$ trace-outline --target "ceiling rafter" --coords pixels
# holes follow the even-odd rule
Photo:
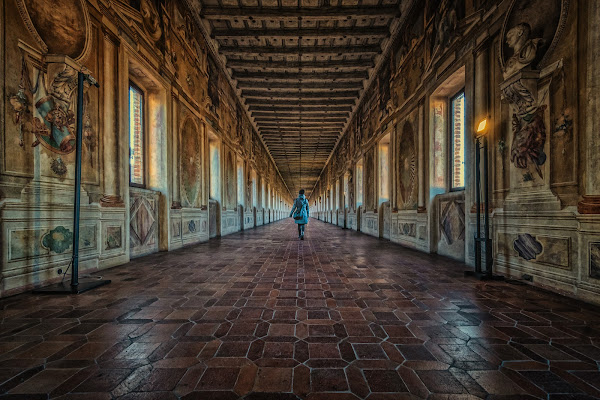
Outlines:
[[[357,100],[364,97],[364,89],[373,82],[375,71],[379,69],[389,46],[397,36],[399,23],[406,14],[404,4],[415,0],[390,0],[384,5],[382,0],[372,5],[363,5],[362,0],[346,0],[343,6],[330,6],[329,0],[319,0],[310,6],[300,3],[296,6],[272,6],[275,3],[258,0],[248,8],[239,1],[225,4],[222,0],[199,0],[197,9],[211,39],[220,56],[246,110],[291,191],[296,191],[300,185],[314,185],[317,181],[357,106]]]
[[[303,106],[283,106],[279,107],[275,105],[249,105],[250,111],[258,111],[269,110],[279,112],[295,112],[299,113],[301,111],[311,111],[311,107],[313,111],[318,110],[323,110],[323,106],[312,106],[307,105]],[[329,106],[326,110],[333,111],[338,111],[351,112],[352,108],[351,106]]]
[[[252,18],[253,20],[272,19],[287,19],[300,17],[304,19],[309,19],[330,21],[336,19],[342,20],[366,18],[388,18],[397,16],[399,11],[397,6],[388,6],[379,5],[375,6],[345,7],[332,7],[322,6],[310,8],[284,7],[286,8],[274,7],[216,7],[212,6],[204,7],[201,11],[201,17],[211,20],[228,19],[246,19]]]
[[[315,90],[343,90],[352,89],[363,90],[363,82],[354,81],[346,82],[335,82],[329,83],[325,87],[322,82],[294,82],[290,81],[276,82],[271,82],[267,83],[262,81],[237,81],[237,87],[241,89],[285,89],[290,90],[294,89]]]
[[[237,39],[244,38],[279,37],[297,37],[301,39],[310,39],[326,37],[331,38],[342,37],[340,38],[355,37],[370,37],[368,38],[383,37],[389,35],[389,29],[385,26],[367,26],[363,27],[355,27],[349,30],[347,27],[331,28],[304,28],[300,29],[296,28],[264,29],[216,29],[211,32],[212,37],[218,39]]]
[[[259,98],[246,98],[246,104],[259,105],[272,105],[276,106],[289,105],[312,106],[320,106],[324,107],[344,105],[353,105],[357,99],[335,99],[333,104],[331,99],[281,99]]]
[[[255,119],[256,122],[261,124],[261,128],[264,129],[268,126],[272,126],[285,128],[302,126],[303,127],[321,127],[325,126],[329,127],[334,126],[343,126],[344,120],[336,121],[327,120],[323,121],[305,121],[304,117],[302,123],[300,123],[297,121],[290,120],[284,121],[275,120]]]
[[[323,45],[307,46],[254,46],[226,45],[220,46],[219,51],[225,55],[237,55],[241,54],[248,55],[285,55],[297,55],[300,47],[302,54],[321,55],[331,55],[358,54],[372,55],[381,53],[381,48],[379,44],[371,44],[369,45],[330,46]]]
[[[266,89],[264,90],[255,89],[255,90],[242,90],[242,96],[247,99],[255,97],[262,98],[284,98],[307,99],[334,99],[345,98],[356,99],[359,95],[358,91],[321,92],[315,92],[313,91],[309,92],[305,91],[299,92],[277,92]]]
[[[273,80],[323,80],[332,81],[348,79],[361,81],[368,78],[368,73],[359,71],[329,72],[314,73],[310,71],[302,72],[269,72],[263,71],[253,72],[246,71],[242,72],[234,72],[233,79],[238,80],[258,79]]]
[[[303,113],[303,118],[312,118],[320,120],[332,118],[340,118],[346,120],[348,112],[327,112],[324,110],[316,110],[314,111],[307,111]],[[295,120],[296,116],[291,112],[284,115],[280,115],[279,113],[268,111],[255,111],[251,114],[255,119],[261,117],[281,120],[290,119]]]
[[[371,68],[375,65],[371,59],[353,59],[337,60],[317,61],[313,60],[309,61],[304,60],[296,61],[278,60],[280,61],[270,60],[259,60],[233,59],[227,61],[227,67],[237,69],[255,69],[259,68],[278,69],[296,69],[300,68],[305,69],[328,69],[326,70],[337,69]]]

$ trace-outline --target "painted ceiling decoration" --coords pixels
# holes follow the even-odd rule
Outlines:
[[[223,61],[240,97],[292,194],[304,187],[309,195],[344,130],[364,91],[371,83],[399,29],[401,19],[411,1],[391,0],[352,1],[324,0],[259,0],[250,6],[241,0],[201,0],[191,6],[197,11],[207,35]]]

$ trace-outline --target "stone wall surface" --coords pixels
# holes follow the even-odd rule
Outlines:
[[[360,171],[364,176],[363,188],[355,182],[347,205],[348,227],[377,237],[377,223],[391,227],[390,240],[422,251],[437,253],[474,265],[477,222],[476,160],[478,128],[483,119],[487,123],[480,140],[481,174],[485,174],[482,157],[487,150],[490,204],[481,204],[481,210],[489,209],[494,273],[518,279],[529,274],[533,283],[592,302],[600,303],[600,236],[598,127],[600,96],[597,64],[600,59],[600,5],[591,1],[472,1],[418,2],[407,18],[415,23],[404,26],[378,74],[391,77],[385,84],[375,82],[368,88],[314,189],[311,203],[322,216],[333,208],[327,200],[332,183],[346,174]],[[460,160],[456,130],[464,125],[464,187],[458,188],[452,174],[456,167],[452,160]],[[376,217],[386,208],[378,208],[377,190],[381,179],[389,179],[391,213]],[[377,159],[377,147],[384,140],[390,140],[392,173],[382,170]],[[465,101],[462,119],[452,118],[461,113],[451,102],[458,93],[464,93]],[[364,192],[361,217],[356,215],[357,206],[354,193]]]
[[[590,301],[600,302],[600,88],[600,2],[559,0],[429,0],[413,4],[402,27],[364,91],[309,199],[312,217],[426,252],[436,253],[475,265],[477,224],[476,154],[488,156],[490,168],[478,171],[489,180],[489,202],[479,207],[490,212],[493,272],[518,279],[530,275],[534,283]],[[67,268],[72,253],[77,101],[77,72],[82,70],[99,80],[100,88],[85,84],[82,115],[82,196],[80,235],[81,269],[90,271],[115,266],[141,255],[170,250],[286,218],[293,199],[260,135],[256,132],[206,34],[183,1],[65,0],[59,13],[49,12],[43,1],[5,0],[0,8],[0,133],[0,297],[59,280],[58,270]],[[136,124],[143,127],[143,185],[130,185],[130,128],[129,91],[132,84],[142,92],[144,105]],[[458,94],[464,95],[464,106],[452,103]],[[455,178],[464,169],[462,180]]]
[[[72,253],[76,131],[77,77],[80,70],[92,75],[100,84],[99,88],[86,84],[84,88],[82,130],[82,198],[80,232],[80,266],[85,273],[122,264],[135,257],[159,251],[166,251],[208,240],[211,231],[224,235],[284,217],[291,202],[291,196],[264,144],[244,111],[224,72],[222,64],[209,47],[203,32],[184,2],[170,1],[71,0],[60,4],[61,13],[52,13],[43,2],[5,0],[0,8],[2,31],[0,35],[1,83],[0,110],[0,238],[1,242],[0,297],[48,284],[59,279],[58,269],[66,270]],[[129,85],[134,84],[143,94],[143,108],[134,123],[143,126],[143,185],[130,186],[129,167]],[[210,164],[209,143],[215,143],[218,150],[219,174],[217,196],[211,199],[211,175],[215,166]],[[252,175],[269,188],[268,195],[280,201],[268,201],[260,191],[252,198]],[[214,202],[220,221],[209,215],[209,201]],[[238,199],[238,181],[243,182],[242,199]],[[237,179],[237,165],[242,165],[243,178]],[[256,219],[253,210],[263,203],[266,209],[260,207]]]

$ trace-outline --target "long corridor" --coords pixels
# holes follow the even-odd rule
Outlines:
[[[311,220],[304,241],[299,241],[291,219],[183,249],[144,257],[104,273],[112,284],[78,296],[48,297],[24,294],[0,300],[0,396],[7,399],[239,399],[384,399],[427,398],[435,399],[502,398],[587,399],[600,397],[600,314],[585,304],[526,286],[508,283],[486,283],[463,277],[464,265]]]

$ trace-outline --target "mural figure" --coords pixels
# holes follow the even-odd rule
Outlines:
[[[456,37],[458,25],[457,2],[456,0],[448,0],[442,4],[441,12],[438,11],[435,15],[435,20],[434,24],[435,34],[433,44],[433,49],[432,54],[436,53],[438,50],[447,48],[455,37]]]
[[[21,82],[17,93],[8,98],[13,109],[15,122],[19,127],[19,144],[23,147],[23,134],[26,126],[31,125],[31,132],[36,136],[36,140],[32,143],[32,147],[42,144],[46,149],[59,154],[69,154],[75,150],[75,109],[77,81],[77,70],[67,65],[53,78],[49,94],[43,83],[44,79],[41,71],[37,71],[36,84],[33,88],[28,78],[29,72],[25,61],[23,61]],[[83,140],[90,153],[90,163],[93,168],[93,160],[91,152],[95,149],[96,139],[91,116],[88,109],[90,99],[88,94],[84,91]],[[30,112],[30,97],[34,97],[35,113]],[[83,90],[87,90],[87,85]]]
[[[33,124],[33,132],[38,139],[32,145],[36,146],[41,143],[45,147],[54,152],[61,154],[68,154],[75,150],[75,118],[74,111],[72,107],[72,96],[77,84],[77,71],[69,66],[65,66],[64,70],[55,78],[51,86],[52,92],[48,95],[43,85],[40,86],[36,95],[37,100],[35,106],[38,116],[34,117]],[[37,79],[41,79],[41,74],[39,74]]]
[[[389,114],[390,110],[388,103],[391,98],[390,82],[391,76],[391,67],[390,62],[386,62],[384,66],[381,70],[378,78],[379,92],[379,109],[381,113],[381,119],[385,118]]]
[[[208,95],[212,104],[211,111],[216,114],[220,104],[218,89],[218,69],[215,63],[212,58],[209,58],[208,63],[208,74],[209,78],[208,81]]]

